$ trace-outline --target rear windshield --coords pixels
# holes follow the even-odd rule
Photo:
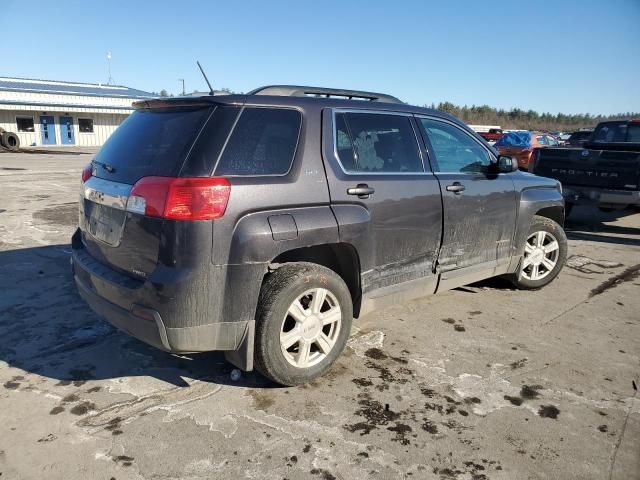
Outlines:
[[[143,176],[176,176],[179,172],[184,160],[212,109],[211,107],[196,107],[155,110],[137,110],[120,125],[103,146],[94,159],[95,176],[114,181],[132,184]]]
[[[622,122],[620,123],[604,123],[597,126],[593,136],[593,142],[611,143],[632,142],[638,142],[640,137],[640,125],[631,123]]]

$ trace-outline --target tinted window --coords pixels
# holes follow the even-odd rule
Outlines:
[[[435,154],[439,172],[484,172],[490,161],[488,152],[483,148],[468,134],[462,130],[447,123],[429,119],[421,119]]]
[[[547,137],[543,136],[536,136],[536,142],[539,144],[548,145],[548,142]]]
[[[96,170],[98,177],[126,183],[132,183],[145,176],[177,176],[185,158],[202,127],[211,112],[211,107],[206,108],[182,108],[139,110],[130,115],[113,133],[95,157],[94,163],[98,163]],[[100,164],[109,165],[112,170],[111,174]]]
[[[611,143],[614,142],[625,142],[627,137],[627,123],[606,123],[604,124],[600,124],[596,129],[594,133],[594,140],[592,141],[599,142]]]
[[[94,129],[93,125],[93,121],[92,119],[84,118],[79,118],[78,121],[79,131],[82,133],[93,133]]]
[[[241,114],[216,168],[216,175],[282,175],[287,173],[291,166],[297,145],[301,122],[301,114],[297,111],[289,109],[245,108]]]
[[[639,143],[640,143],[640,124],[630,124],[628,125],[627,140],[628,142]]]
[[[423,171],[422,163],[419,153],[419,149],[409,117],[390,114],[350,113],[337,113],[336,118],[336,148],[341,163],[345,171],[352,173],[414,173]]]
[[[17,128],[18,132],[34,132],[34,122],[33,117],[18,117],[16,118]]]

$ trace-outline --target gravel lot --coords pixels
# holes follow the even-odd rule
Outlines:
[[[513,291],[503,280],[493,280],[373,313],[357,322],[346,352],[326,377],[301,388],[276,388],[252,372],[232,382],[229,367],[218,353],[179,358],[156,350],[113,329],[87,309],[76,293],[69,270],[69,239],[75,227],[80,171],[92,156],[77,153],[0,154],[0,474],[2,479],[193,479],[216,478],[314,479],[393,478],[448,479],[640,479],[640,399],[633,387],[640,379],[640,213],[630,210],[606,214],[579,207],[569,224],[570,257],[568,266],[553,284],[538,292]]]

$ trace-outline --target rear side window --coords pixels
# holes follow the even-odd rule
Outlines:
[[[245,108],[242,112],[216,167],[215,175],[226,176],[283,175],[290,170],[298,141],[301,124],[301,115],[299,111],[288,109],[262,108]]]
[[[335,143],[337,155],[344,170],[349,173],[414,173],[423,172],[422,161],[419,154],[419,147],[409,117],[405,116],[389,114],[355,113],[337,113],[335,118],[336,124],[336,134]]]
[[[130,115],[116,130],[103,146],[94,159],[96,176],[114,181],[132,184],[141,178],[147,176],[176,176],[180,170],[185,158],[211,111],[211,107],[195,108],[182,108],[139,110]]]
[[[629,142],[636,143],[640,143],[640,124],[630,124],[628,125],[627,140]]]

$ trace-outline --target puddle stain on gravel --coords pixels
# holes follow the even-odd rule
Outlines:
[[[86,401],[74,406],[70,411],[73,414],[79,416],[84,415],[91,411],[95,410],[96,408],[94,403]]]
[[[34,212],[33,216],[34,220],[42,221],[48,224],[67,226],[73,226],[77,224],[78,218],[78,206],[77,202],[63,204],[45,208]]]
[[[560,413],[560,411],[556,406],[552,405],[542,405],[539,410],[538,413],[539,416],[545,418],[557,419],[557,418]]]
[[[622,272],[610,278],[595,288],[590,291],[589,296],[591,298],[601,294],[612,288],[613,288],[623,283],[632,281],[640,276],[640,264],[637,264],[626,269]]]

